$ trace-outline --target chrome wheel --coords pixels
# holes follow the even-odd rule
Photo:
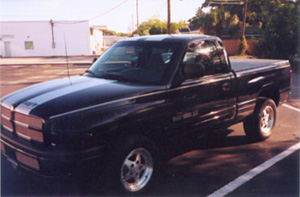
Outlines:
[[[266,106],[263,110],[261,114],[260,121],[260,127],[262,132],[266,135],[268,135],[270,132],[274,124],[275,118],[275,114],[273,108],[270,106]]]
[[[153,172],[153,160],[151,154],[146,149],[142,148],[137,148],[130,152],[123,162],[121,169],[121,181],[126,190],[132,192],[136,192],[144,188],[150,180]]]
[[[257,102],[256,107],[253,114],[252,115],[247,117],[244,121],[244,129],[247,136],[250,140],[255,142],[265,140],[271,136],[276,123],[276,105],[274,101],[272,99],[260,98]]]

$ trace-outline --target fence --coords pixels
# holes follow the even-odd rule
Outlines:
[[[223,38],[222,40],[228,54],[228,55],[232,56],[233,55],[237,55],[240,42],[240,40],[238,39],[231,39]],[[254,49],[254,45],[256,41],[249,38],[247,39],[248,49],[247,49],[250,54],[253,54]]]

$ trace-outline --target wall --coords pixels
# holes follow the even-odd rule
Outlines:
[[[67,46],[67,51],[68,55],[91,55],[90,40],[90,36],[89,25],[88,21],[81,22],[77,21],[53,21],[53,33],[55,44],[55,48],[52,47],[52,33],[50,21],[12,21],[10,22],[0,22],[1,33],[0,34],[0,46],[1,50],[0,52],[0,56],[4,57],[8,57],[7,48],[5,50],[5,42],[9,42],[11,54],[11,57],[26,56],[62,56],[66,54],[65,49],[65,42]],[[25,49],[25,41],[33,41],[33,49]]]
[[[229,55],[236,55],[238,51],[239,45],[239,41],[240,43],[239,39],[232,39],[222,38],[222,40],[228,54]],[[247,50],[251,53],[249,54],[253,53],[255,41],[250,38],[247,38],[248,49]]]
[[[103,32],[100,30],[91,28],[90,31],[91,33],[90,38],[92,54],[94,55],[98,55],[102,54],[103,50]]]

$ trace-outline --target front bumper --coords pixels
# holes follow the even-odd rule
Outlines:
[[[89,171],[93,171],[95,167],[99,165],[101,161],[101,156],[103,155],[103,151],[104,147],[100,146],[91,148],[85,150],[77,151],[65,151],[52,149],[41,146],[37,146],[33,145],[28,141],[24,139],[19,138],[8,131],[5,128],[1,127],[1,152],[14,167],[20,167],[27,170],[39,175],[50,177],[65,177],[67,176],[85,173]]]

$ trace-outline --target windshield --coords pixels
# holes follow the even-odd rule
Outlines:
[[[174,55],[178,48],[178,44],[162,42],[138,41],[131,41],[125,42],[117,43],[101,56],[86,73],[85,75],[92,76],[100,78],[131,82],[135,82],[147,84],[161,84],[163,78],[165,74],[170,67],[175,56]]]

